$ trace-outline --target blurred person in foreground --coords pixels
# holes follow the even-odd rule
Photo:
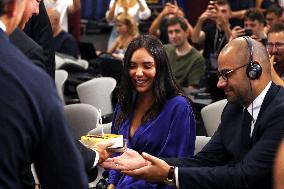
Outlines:
[[[26,7],[20,22],[18,26],[9,36],[9,38],[14,45],[24,54],[31,60],[31,62],[38,66],[44,70],[48,73],[49,73],[48,66],[49,68],[49,64],[44,54],[44,52],[41,46],[40,46],[24,32],[22,30],[24,29],[25,25],[34,14],[35,16],[39,14],[39,4],[40,2],[36,0],[27,0],[26,3]],[[53,73],[49,75],[52,77]]]
[[[33,16],[31,17],[27,14],[26,15],[28,19],[28,22],[23,21],[21,22],[23,27],[24,27],[23,31],[33,40],[39,45],[41,46],[44,52],[44,56],[47,64],[46,65],[46,70],[49,75],[54,79],[55,77],[55,57],[54,42],[52,34],[52,29],[43,1],[41,0],[42,1],[34,0],[39,2],[39,9],[33,9],[37,12],[34,12]],[[26,12],[30,13],[32,9],[28,11]],[[37,4],[33,4],[34,7]]]
[[[274,169],[274,173],[273,177],[274,181],[274,189],[283,189],[284,187],[284,155],[284,140],[283,140],[278,150],[277,155],[275,160]]]
[[[277,149],[284,135],[284,119],[283,115],[284,107],[284,89],[271,82],[271,68],[267,51],[261,43],[251,39],[242,37],[232,40],[224,47],[219,56],[218,61],[218,77],[219,75],[218,87],[224,89],[228,102],[222,113],[221,120],[219,127],[211,139],[198,154],[192,157],[178,158],[166,158],[160,159],[146,153],[140,154],[130,149],[120,156],[109,159],[102,166],[120,170],[127,175],[153,182],[161,182],[165,181],[175,185],[180,189],[195,188],[193,189],[210,188],[226,189],[231,188],[242,189],[246,188],[251,189],[268,189],[272,188],[272,176],[273,164]]]
[[[0,147],[2,154],[0,158],[0,188],[14,189],[27,188],[31,187],[26,183],[26,172],[32,162],[34,163],[37,174],[41,184],[45,188],[50,188],[54,189],[59,188],[88,188],[88,183],[81,157],[76,147],[63,114],[62,104],[57,94],[54,83],[50,77],[44,72],[29,62],[29,61],[19,50],[10,43],[8,37],[18,25],[21,20],[26,4],[27,0],[0,0],[0,63],[0,83],[2,87],[2,91],[0,97],[0,120],[1,124]],[[106,158],[109,154],[103,150],[107,154],[100,157]],[[105,144],[104,149],[111,144]]]
[[[112,133],[121,134],[129,141],[129,147],[139,152],[147,152],[157,156],[172,157],[177,157],[192,156],[194,151],[195,141],[195,117],[190,101],[183,93],[177,84],[172,73],[168,58],[162,44],[156,37],[149,35],[141,35],[133,40],[129,45],[126,51],[124,59],[124,65],[118,103],[114,115],[112,129]],[[164,183],[147,182],[121,173],[111,169],[109,176],[109,184],[108,189],[128,189],[133,188],[146,189],[150,188],[157,189],[166,189],[175,188],[172,186],[168,186]]]

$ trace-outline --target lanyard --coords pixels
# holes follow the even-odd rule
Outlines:
[[[217,45],[218,39],[219,31],[216,25],[215,37],[214,40],[214,44],[213,51],[215,52],[212,52],[216,54],[220,52],[222,44],[223,43],[225,39],[225,35],[222,36],[222,38],[218,44]]]

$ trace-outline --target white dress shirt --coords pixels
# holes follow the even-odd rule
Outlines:
[[[0,28],[5,32],[6,32],[6,28],[7,29],[4,23],[0,20]]]

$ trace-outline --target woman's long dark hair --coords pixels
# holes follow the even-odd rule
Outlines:
[[[135,106],[133,106],[133,100],[136,92],[131,81],[129,74],[129,63],[132,57],[133,53],[137,50],[142,48],[146,49],[155,60],[156,68],[156,74],[152,89],[154,96],[154,103],[145,114],[142,119],[142,123],[150,120],[154,118],[159,114],[163,107],[167,99],[175,96],[180,95],[184,96],[182,91],[176,82],[171,69],[167,55],[162,44],[156,37],[149,35],[142,35],[132,40],[127,49],[124,58],[124,66],[122,74],[120,91],[118,97],[118,104],[120,105],[121,111],[117,117],[114,124],[117,128],[124,121],[126,120],[130,113],[134,112]]]

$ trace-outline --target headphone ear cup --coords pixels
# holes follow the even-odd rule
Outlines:
[[[261,65],[255,62],[252,62],[248,64],[246,71],[247,76],[250,80],[254,80],[259,78],[261,76],[262,72],[262,67],[260,66]]]

